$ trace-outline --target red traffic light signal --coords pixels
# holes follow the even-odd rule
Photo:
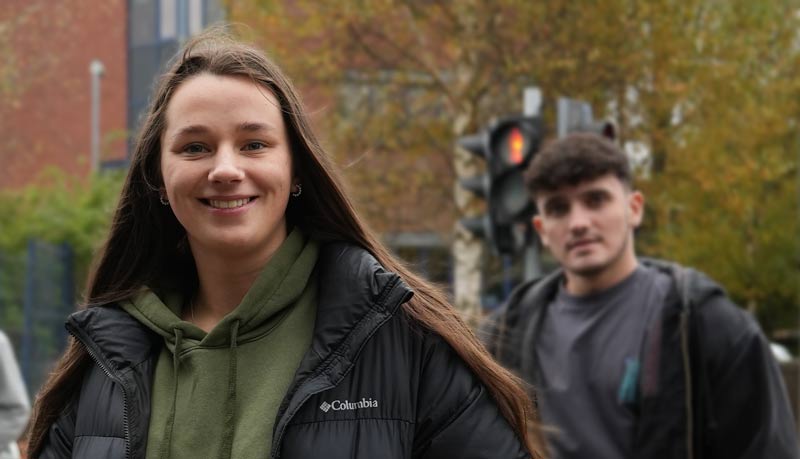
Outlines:
[[[525,145],[525,139],[517,126],[511,129],[508,140],[508,162],[511,164],[518,165],[522,163],[524,158],[523,153],[523,148]]]
[[[486,160],[487,173],[461,180],[461,185],[487,201],[487,213],[483,216],[461,219],[464,227],[479,237],[484,237],[497,253],[514,253],[525,243],[519,235],[527,232],[518,230],[530,226],[530,217],[533,213],[534,206],[530,199],[524,184],[523,171],[537,151],[544,134],[544,128],[541,119],[537,117],[514,116],[501,119],[492,123],[479,133],[463,136],[458,139],[459,146]]]
[[[543,132],[541,120],[537,118],[525,117],[511,117],[502,119],[491,125],[488,131],[488,138],[489,148],[488,157],[492,174],[496,177],[514,169],[524,169],[539,147]]]

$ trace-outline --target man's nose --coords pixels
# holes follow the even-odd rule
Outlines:
[[[580,205],[573,205],[569,217],[569,230],[575,233],[581,233],[587,230],[590,225],[590,215],[589,210]]]
[[[215,153],[211,167],[208,176],[209,181],[216,183],[231,183],[241,181],[244,177],[244,172],[241,166],[240,162],[242,158],[238,155],[236,150],[228,146],[223,146]]]

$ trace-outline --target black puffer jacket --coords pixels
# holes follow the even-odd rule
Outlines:
[[[322,249],[318,263],[320,292],[313,341],[282,404],[275,423],[273,445],[264,445],[264,457],[299,458],[519,458],[528,457],[514,432],[498,410],[487,391],[441,338],[410,322],[399,306],[413,295],[397,275],[385,271],[367,251],[343,244],[329,244]],[[46,444],[38,458],[144,458],[146,450],[152,376],[162,340],[118,307],[91,308],[71,315],[66,327],[86,347],[96,363],[86,374],[80,392],[51,430]],[[197,457],[202,457],[202,445],[198,445]]]

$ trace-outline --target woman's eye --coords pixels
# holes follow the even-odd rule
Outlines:
[[[252,150],[257,150],[262,149],[267,147],[267,145],[263,142],[258,141],[248,142],[245,146],[244,144],[243,150],[251,151]]]
[[[199,144],[190,144],[186,146],[185,146],[182,151],[186,153],[190,153],[194,154],[206,152],[207,150],[203,145]]]

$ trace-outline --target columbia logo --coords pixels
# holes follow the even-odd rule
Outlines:
[[[330,403],[324,401],[319,407],[322,411],[326,413],[331,409],[335,411],[350,410],[355,410],[369,408],[378,408],[378,401],[371,398],[363,398],[359,401],[355,402],[351,402],[347,400],[342,401],[340,400],[335,400]]]

